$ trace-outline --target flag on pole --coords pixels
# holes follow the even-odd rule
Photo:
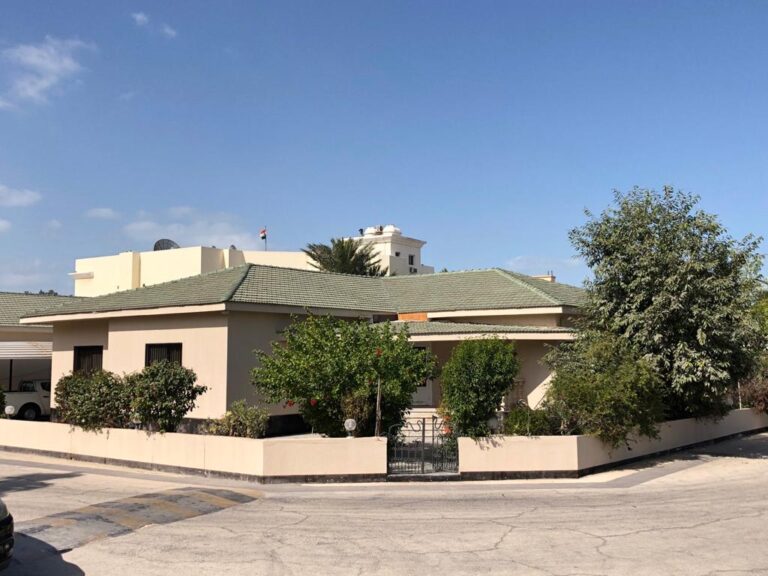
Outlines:
[[[266,240],[267,238],[267,231],[266,227],[260,230],[260,239],[262,240]]]

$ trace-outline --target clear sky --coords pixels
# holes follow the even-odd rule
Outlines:
[[[610,203],[613,189],[672,185],[701,195],[703,208],[716,213],[735,236],[766,233],[768,157],[768,1],[678,1],[338,1],[68,1],[2,0],[0,7],[0,290],[70,289],[74,258],[151,248],[153,241],[167,235],[180,243],[259,248],[258,229],[268,225],[270,249],[293,250],[374,224],[396,223],[405,233],[428,241],[422,260],[441,270],[503,266],[530,274],[553,269],[560,279],[578,284],[587,274],[567,241],[567,230],[584,222],[583,208],[599,211]]]

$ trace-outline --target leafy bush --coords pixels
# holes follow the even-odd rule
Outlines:
[[[497,339],[465,340],[457,345],[442,370],[443,402],[443,412],[450,416],[450,421],[461,433],[474,437],[488,436],[491,432],[488,420],[494,417],[506,392],[514,385],[514,381],[519,369],[519,364],[513,343]]]
[[[561,345],[548,354],[547,360],[556,371],[544,400],[544,409],[557,421],[559,434],[592,434],[614,447],[626,442],[630,433],[635,432],[648,437],[658,437],[657,424],[664,416],[661,380],[648,362],[636,355],[622,339],[586,331],[576,342]]]
[[[516,406],[509,411],[504,420],[504,433],[508,435],[523,436],[541,436],[557,434],[558,427],[556,421],[549,411],[541,409],[532,409],[527,406]]]
[[[768,413],[768,354],[763,354],[759,359],[756,367],[752,375],[747,379],[741,383],[739,392],[741,396],[742,403],[759,411]]]
[[[6,403],[5,400],[5,396],[4,392],[0,389],[0,418],[4,418],[6,417],[5,412],[4,413]]]
[[[350,321],[321,316],[310,316],[302,320],[295,320],[285,332],[285,343],[273,343],[271,355],[264,351],[257,352],[259,366],[252,370],[252,382],[269,402],[285,402],[288,406],[297,405],[303,417],[316,432],[330,436],[345,436],[344,419],[354,418],[358,424],[354,434],[360,436],[371,435],[375,432],[377,384],[381,380],[382,432],[401,422],[405,411],[411,406],[412,396],[419,383],[432,375],[435,365],[433,356],[410,345],[406,328],[395,332],[389,323],[373,324],[363,321]]]
[[[193,370],[186,368],[175,362],[162,360],[144,368],[141,372],[129,375],[126,379],[132,395],[131,405],[133,418],[139,421],[144,428],[153,431],[171,432],[175,431],[187,413],[195,407],[196,399],[207,390],[206,386],[196,385],[197,376]]]
[[[92,372],[74,372],[60,379],[55,387],[55,399],[57,406],[57,417],[59,421],[82,427],[86,430],[98,430],[104,427],[123,427],[128,423],[130,415],[130,393],[123,378],[108,371],[99,370]]]
[[[233,403],[228,411],[219,419],[209,421],[205,428],[205,433],[216,435],[252,438],[264,437],[269,419],[269,413],[266,409],[255,406],[249,406],[243,399]]]

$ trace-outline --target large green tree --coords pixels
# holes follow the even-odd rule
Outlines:
[[[753,311],[759,295],[760,239],[748,236],[741,240],[733,239],[715,216],[698,209],[699,197],[665,187],[662,193],[636,188],[625,194],[616,192],[614,204],[597,217],[587,211],[588,223],[570,232],[571,242],[593,271],[594,278],[588,282],[588,328],[624,337],[661,377],[669,417],[718,415],[727,409],[728,392],[753,369],[757,352],[763,347],[763,337]]]
[[[343,422],[350,417],[357,422],[356,436],[372,435],[375,431],[377,386],[381,382],[382,431],[401,422],[405,411],[411,406],[412,396],[420,382],[431,376],[435,368],[435,361],[432,355],[409,344],[407,330],[393,330],[390,323],[372,324],[366,321],[337,319],[324,316],[311,316],[294,321],[285,332],[285,341],[273,343],[271,352],[257,351],[259,364],[252,372],[252,382],[268,401],[297,405],[304,418],[317,432],[331,436],[344,436]]]
[[[350,238],[332,238],[330,244],[316,243],[311,243],[302,251],[312,259],[311,264],[316,268],[323,271],[366,276],[383,276],[387,273],[387,269],[381,266],[379,259],[373,252],[373,245]]]

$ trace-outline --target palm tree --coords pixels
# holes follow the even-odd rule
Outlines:
[[[311,243],[302,251],[310,257],[312,266],[323,271],[366,276],[384,276],[387,272],[386,268],[382,268],[377,257],[373,252],[373,245],[350,238],[332,238],[330,245],[319,243]]]

